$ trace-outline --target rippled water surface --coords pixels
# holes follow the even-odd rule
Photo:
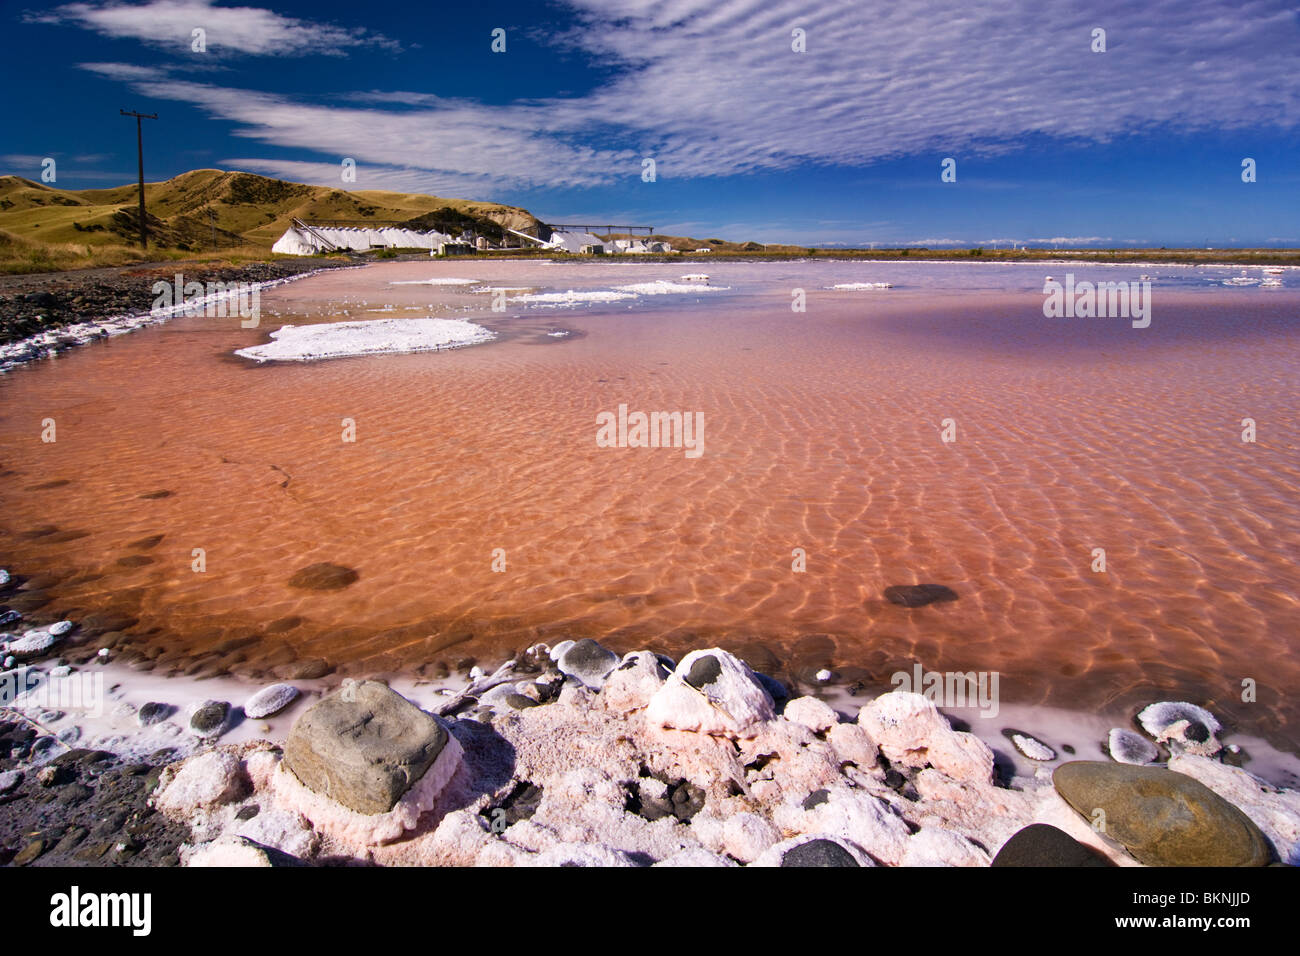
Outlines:
[[[1105,710],[1160,696],[1189,698],[1273,738],[1298,741],[1300,558],[1300,276],[1285,274],[1281,290],[1221,285],[1240,269],[819,262],[739,264],[496,263],[389,263],[313,277],[263,294],[261,328],[241,329],[236,318],[184,318],[70,352],[0,378],[0,557],[67,614],[111,610],[135,620],[130,644],[176,670],[199,658],[257,676],[292,658],[323,657],[345,672],[382,672],[490,660],[535,641],[590,635],[621,649],[650,645],[670,653],[715,643],[742,651],[754,665],[803,680],[822,666],[877,685],[918,660],[928,669],[999,670],[1004,699]],[[430,315],[470,318],[500,333],[492,344],[450,351],[260,366],[232,355],[285,323]],[[1043,275],[1120,281],[1154,274],[1152,326],[1134,330],[1126,319],[1044,319]],[[703,451],[597,447],[596,416],[623,403],[631,410],[703,412]],[[703,271],[728,291],[653,295],[559,308],[511,302],[492,313],[489,285],[544,292],[608,290]],[[356,582],[335,591],[290,586],[298,570],[322,561],[356,570]],[[888,585],[942,583],[958,600],[907,609],[883,599]],[[388,284],[432,277],[482,279],[481,286]],[[831,285],[889,280],[890,290],[834,291]],[[1240,701],[1244,678],[1258,681],[1258,703]],[[1241,441],[1244,417],[1257,422],[1258,442]],[[40,441],[45,418],[56,420],[57,442]],[[1092,571],[1095,548],[1105,548],[1106,573]],[[806,573],[792,571],[795,548],[806,551]],[[806,292],[806,312],[791,311],[795,288]],[[356,442],[342,441],[344,418],[355,421]],[[206,572],[191,570],[196,547],[205,551]],[[956,442],[942,441],[943,420],[955,423]],[[494,549],[503,549],[505,571],[493,572]],[[231,637],[259,639],[232,651]]]

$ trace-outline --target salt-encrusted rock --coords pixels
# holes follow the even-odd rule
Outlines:
[[[141,726],[149,726],[165,720],[174,710],[173,706],[160,702],[147,702],[141,705],[136,715]]]
[[[874,767],[877,763],[878,751],[869,734],[859,725],[850,723],[833,725],[827,735],[827,740],[842,763],[851,763],[864,770]]]
[[[751,865],[762,867],[870,867],[876,864],[861,848],[849,841],[830,834],[809,834],[788,839],[771,847]]]
[[[599,690],[608,676],[619,663],[619,657],[592,639],[582,639],[568,647],[557,660],[557,666],[562,673],[573,677],[592,689]]]
[[[17,787],[23,779],[23,774],[19,771],[15,770],[0,773],[0,794],[5,794]]]
[[[247,791],[248,783],[239,760],[229,753],[215,749],[186,760],[175,775],[155,797],[155,806],[161,811],[174,817],[185,818],[198,811],[237,800]]]
[[[626,853],[599,844],[579,843],[563,843],[551,847],[534,856],[522,861],[523,865],[538,867],[628,867],[637,865]]]
[[[1158,748],[1149,740],[1136,732],[1122,728],[1112,728],[1108,735],[1108,750],[1112,758],[1119,763],[1134,765],[1146,765],[1155,762],[1159,755]]]
[[[26,631],[21,638],[8,642],[6,648],[6,652],[21,660],[32,658],[47,652],[60,642],[61,638],[52,634],[46,629],[39,628]]]
[[[753,813],[737,813],[727,818],[723,825],[723,838],[725,850],[728,855],[744,863],[749,863],[755,860],[770,847],[780,841],[781,836],[777,829],[763,817]]]
[[[901,865],[911,867],[987,867],[990,861],[988,854],[962,835],[941,827],[924,827],[908,839]]]
[[[851,789],[838,785],[826,789],[827,799],[792,801],[781,805],[772,810],[773,823],[784,833],[813,833],[832,834],[850,841],[884,864],[897,865],[902,862],[910,832],[908,825],[889,804],[879,797],[860,789]]]
[[[651,700],[646,711],[647,722],[653,726],[718,735],[753,737],[763,724],[775,718],[772,699],[747,665],[726,651],[717,648],[688,653]]]
[[[0,626],[6,626],[22,619],[22,613],[16,610],[11,609],[0,613]]]
[[[1223,748],[1217,737],[1222,728],[1219,722],[1208,710],[1187,702],[1160,702],[1148,706],[1138,714],[1139,724],[1158,742],[1166,742],[1177,751],[1203,756],[1213,756]]]
[[[186,867],[208,868],[219,867],[260,868],[302,865],[301,861],[274,848],[263,846],[248,838],[237,836],[224,836],[214,841],[195,848],[182,848],[182,858]]]
[[[576,643],[572,640],[567,639],[559,642],[554,647],[549,649],[549,656],[552,661],[558,664],[559,659]]]
[[[724,856],[710,852],[702,847],[688,847],[654,864],[655,867],[736,867],[736,863]]]
[[[274,715],[288,707],[300,694],[295,686],[285,683],[277,683],[264,688],[251,696],[244,706],[245,715],[253,719],[260,719]]]
[[[1261,866],[1269,863],[1270,853],[1265,837],[1245,813],[1193,778],[1161,768],[1132,766],[1098,761],[1075,761],[1058,766],[1053,775],[1054,786],[1067,803],[1087,820],[1103,819],[1105,835],[1123,844],[1138,861],[1151,866]],[[1099,809],[1105,817],[1095,816]]]
[[[381,814],[391,811],[400,798],[430,769],[449,743],[449,734],[437,720],[383,684],[372,681],[346,681],[341,689],[327,696],[305,711],[294,724],[285,743],[283,766],[308,788],[359,814]]]
[[[988,783],[992,781],[994,757],[990,748],[972,734],[953,730],[931,701],[917,693],[894,691],[882,695],[864,706],[859,713],[858,723],[868,734],[891,763],[920,768],[928,765],[955,779]]]
[[[230,717],[230,703],[223,701],[207,700],[194,709],[190,716],[189,725],[191,732],[200,737],[209,738],[220,736],[227,728]]]
[[[653,696],[660,689],[671,672],[656,655],[645,650],[628,653],[608,677],[601,689],[601,701],[605,708],[625,712],[646,707]]]
[[[238,822],[232,829],[234,835],[246,838],[262,846],[276,849],[298,858],[308,858],[314,853],[320,838],[312,828],[309,821],[300,813],[276,808],[262,810],[250,819]]]
[[[1017,733],[1012,733],[1010,739],[1017,750],[1026,757],[1032,760],[1045,762],[1055,760],[1057,756],[1055,750],[1033,737]]]
[[[53,637],[60,637],[65,635],[71,631],[75,625],[72,621],[62,620],[48,626],[47,630]]]
[[[1176,755],[1170,759],[1168,767],[1172,771],[1192,777],[1238,808],[1256,824],[1272,844],[1282,862],[1300,866],[1300,791],[1277,788],[1244,770],[1202,756]]]
[[[9,584],[11,579],[10,573],[6,570],[0,568],[0,587],[2,587]]]
[[[997,867],[1106,867],[1110,865],[1103,857],[1056,827],[1046,824],[1036,823],[1020,829],[1000,848],[992,861],[991,865]]]
[[[825,733],[838,723],[838,717],[834,710],[825,702],[813,697],[801,697],[787,702],[782,715],[785,719],[803,726],[816,733]]]

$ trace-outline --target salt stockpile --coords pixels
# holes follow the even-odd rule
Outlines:
[[[397,227],[387,227],[380,229],[364,229],[348,227],[311,227],[304,229],[295,226],[288,229],[272,248],[272,252],[289,255],[314,255],[328,250],[327,243],[339,249],[366,251],[372,248],[405,248],[436,249],[439,244],[453,241],[452,237],[436,231],[423,232]]]
[[[495,333],[463,319],[391,319],[298,326],[287,325],[271,333],[272,342],[239,350],[235,354],[258,361],[308,361],[357,355],[412,352],[460,347],[485,342],[493,338]]]

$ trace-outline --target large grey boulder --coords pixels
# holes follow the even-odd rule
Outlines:
[[[1075,811],[1125,847],[1135,859],[1149,866],[1193,866],[1212,867],[1268,865],[1272,853],[1266,839],[1254,822],[1241,810],[1193,778],[1162,768],[1077,760],[1057,767],[1052,777],[1055,789]]]
[[[362,814],[386,813],[424,775],[448,743],[448,733],[434,718],[383,684],[372,681],[348,681],[337,691],[323,698],[303,713],[292,728],[284,746],[284,766],[308,788]]]

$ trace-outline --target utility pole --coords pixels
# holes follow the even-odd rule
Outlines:
[[[119,110],[122,116],[134,116],[137,121],[137,144],[138,148],[139,216],[140,238],[142,250],[147,249],[147,228],[145,207],[144,186],[142,137],[141,120],[146,118],[156,120],[158,114],[143,114],[132,111]]]

